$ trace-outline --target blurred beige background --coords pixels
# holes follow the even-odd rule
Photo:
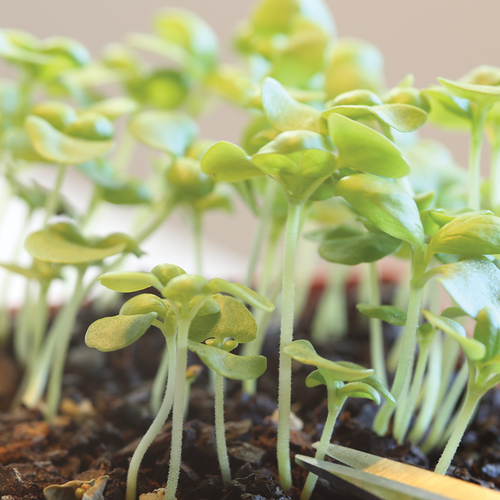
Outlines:
[[[500,65],[500,55],[498,38],[500,10],[500,0],[480,0],[476,1],[438,0],[403,1],[389,0],[325,0],[333,13],[339,36],[364,38],[377,46],[384,53],[387,84],[393,86],[409,73],[415,74],[416,87],[423,87],[436,82],[436,77],[458,78],[474,67],[483,64]],[[211,1],[187,0],[171,1],[149,0],[17,0],[11,3],[4,0],[0,4],[1,27],[24,29],[42,38],[54,35],[69,36],[81,40],[96,57],[105,44],[116,41],[122,41],[128,32],[150,32],[153,13],[163,7],[180,7],[192,10],[206,20],[218,34],[223,61],[234,62],[238,61],[231,49],[232,34],[235,25],[249,13],[253,4],[239,1],[221,0]],[[233,277],[241,273],[252,239],[253,219],[240,209],[238,222],[223,213],[208,216],[206,244],[209,252],[205,262],[209,274],[217,274],[222,265],[226,266],[226,276]],[[150,257],[153,266],[155,258],[181,259],[175,262],[190,268],[190,231],[182,217],[176,216],[166,231],[172,231],[155,242],[158,248]],[[217,140],[238,141],[241,128],[245,120],[242,112],[224,104],[201,119],[202,136]],[[463,165],[467,163],[468,146],[465,136],[437,131],[427,125],[421,134],[440,138],[452,149],[457,162]],[[79,179],[69,179],[66,187],[79,188]],[[0,65],[0,77],[9,77],[9,69]],[[50,177],[51,171],[43,174]],[[143,265],[148,268],[146,259]]]

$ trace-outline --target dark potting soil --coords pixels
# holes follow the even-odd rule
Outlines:
[[[148,405],[151,381],[159,362],[164,342],[160,332],[152,330],[133,345],[123,350],[106,354],[87,348],[82,341],[87,326],[99,317],[115,313],[98,313],[89,305],[81,311],[64,379],[63,398],[59,416],[50,423],[45,422],[40,411],[20,407],[8,412],[21,375],[8,349],[0,352],[0,500],[43,500],[43,487],[76,479],[88,480],[105,475],[110,477],[103,495],[106,500],[124,500],[128,460],[152,420]],[[182,466],[177,500],[273,500],[298,499],[307,474],[300,466],[293,465],[294,488],[284,493],[277,478],[276,459],[276,423],[272,414],[276,409],[278,333],[268,336],[264,350],[268,360],[268,371],[259,379],[257,396],[249,397],[241,393],[239,383],[227,380],[227,396],[225,401],[226,437],[233,480],[224,489],[219,474],[213,425],[213,397],[207,390],[206,369],[191,389],[189,413],[184,428]],[[491,488],[500,489],[500,391],[494,390],[485,397],[450,469],[451,475]],[[337,423],[332,441],[353,448],[426,468],[433,468],[439,456],[427,456],[407,442],[399,446],[391,436],[379,437],[370,428],[377,407],[365,400],[349,399]],[[292,463],[295,454],[314,455],[313,443],[319,439],[326,417],[325,387],[306,388],[304,381],[311,368],[294,362],[293,409],[300,425],[291,432]],[[139,479],[139,493],[146,493],[165,486],[168,471],[170,447],[170,423],[168,421],[149,449],[142,464]],[[369,353],[366,323],[354,311],[349,319],[351,331],[347,337],[325,348],[317,348],[319,353],[332,359],[343,359],[369,366]],[[330,499],[347,500],[354,496],[320,479],[312,497],[316,500]],[[307,312],[295,331],[295,338],[307,338],[310,319]],[[317,293],[313,291],[307,311],[314,310]],[[388,329],[385,333],[389,345],[396,331]]]

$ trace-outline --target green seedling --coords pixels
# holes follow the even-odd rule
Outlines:
[[[289,447],[291,359],[283,354],[283,348],[293,340],[293,329],[295,282],[295,257],[302,209],[309,200],[327,198],[333,195],[334,185],[331,175],[339,168],[355,168],[372,172],[389,177],[401,177],[409,173],[408,165],[397,148],[387,139],[377,132],[364,125],[337,114],[328,116],[328,127],[330,138],[338,149],[338,155],[333,154],[328,138],[315,131],[307,130],[286,131],[280,134],[250,158],[241,148],[226,142],[220,142],[211,147],[202,158],[202,170],[219,180],[236,181],[267,175],[280,184],[288,204],[283,263],[282,318],[280,341],[280,381],[279,404],[280,410],[278,440],[278,460],[282,484],[287,490],[291,485]],[[262,103],[270,122],[276,114],[275,102],[288,106],[295,105],[287,98],[274,100],[274,95],[283,96],[286,92],[282,86],[268,78],[262,88]],[[290,117],[290,128],[296,123],[294,114],[284,114]],[[306,115],[309,110],[301,108]],[[287,125],[280,123],[282,129]],[[360,148],[360,143],[367,147]]]
[[[305,340],[296,340],[284,348],[285,352],[292,358],[305,364],[316,366],[318,369],[309,374],[306,380],[306,384],[309,388],[324,384],[327,389],[327,401],[328,413],[327,418],[316,453],[315,458],[322,461],[325,457],[327,448],[330,443],[336,421],[345,401],[349,397],[358,397],[370,399],[380,404],[380,392],[387,402],[394,405],[395,400],[379,379],[373,374],[374,370],[365,368],[354,363],[346,362],[333,362],[318,355],[310,342]],[[301,495],[301,500],[309,500],[316,484],[317,477],[314,473],[309,473]]]
[[[262,368],[262,360],[249,357],[241,359],[218,347],[219,333],[228,332],[227,328],[231,328],[231,337],[244,340],[248,335],[248,317],[244,316],[240,319],[220,314],[219,326],[210,321],[210,317],[221,310],[218,303],[212,296],[221,292],[232,295],[255,307],[270,311],[275,307],[271,303],[252,290],[242,285],[230,283],[219,278],[208,281],[198,275],[187,275],[181,268],[167,264],[156,267],[151,273],[109,273],[100,277],[101,284],[118,292],[128,292],[139,291],[152,286],[156,288],[171,308],[176,324],[174,353],[168,348],[169,356],[175,356],[175,361],[169,361],[169,382],[175,386],[173,401],[172,439],[170,465],[165,497],[170,500],[174,500],[180,472],[183,422],[184,418],[187,359],[187,348],[199,351],[208,365],[216,368],[226,376],[236,373],[240,379],[245,371],[247,377],[254,377]],[[121,341],[121,348],[136,340],[156,320],[157,311],[147,311],[138,315],[130,316],[132,325],[137,321],[142,328],[125,328],[126,342]],[[87,342],[90,345],[104,350],[108,344],[114,345],[111,331],[94,322],[94,328],[87,333]],[[156,420],[157,424],[154,436],[168,416],[170,406],[165,397]],[[189,337],[195,342],[209,338],[212,334],[216,337],[215,346],[200,347],[190,342]],[[231,311],[240,308],[227,298],[220,298],[221,303]],[[229,350],[235,344],[235,340],[224,340],[222,346]],[[135,499],[135,485],[127,492],[127,500]],[[211,314],[204,313],[201,321],[197,321],[197,317],[204,307],[208,307]],[[227,455],[221,449],[219,453],[221,464],[227,461]],[[217,396],[219,424],[222,417],[220,412],[222,400]],[[224,477],[228,472],[227,463],[222,466]],[[237,332],[241,327],[241,337]],[[120,324],[125,321],[120,319]]]
[[[480,168],[482,141],[485,123],[488,113],[494,104],[500,101],[500,71],[495,67],[493,72],[487,67],[480,67],[473,70],[458,81],[454,81],[442,78],[438,79],[444,89],[432,87],[425,91],[431,102],[431,120],[444,127],[471,131],[469,163],[468,206],[473,210],[481,209],[480,180]]]
[[[26,250],[36,259],[43,262],[59,265],[72,265],[76,271],[76,280],[71,298],[58,314],[49,331],[39,357],[37,358],[23,396],[23,402],[29,407],[35,406],[39,401],[44,391],[49,371],[50,375],[46,416],[50,419],[55,415],[59,404],[62,376],[73,325],[77,313],[92,283],[85,287],[84,278],[87,270],[90,266],[101,265],[104,259],[115,255],[133,253],[140,257],[142,253],[133,239],[125,234],[115,233],[103,238],[85,238],[73,224],[61,222],[47,227],[28,236],[25,243]]]
[[[224,431],[224,407],[223,403],[224,389],[224,377],[239,380],[247,380],[257,378],[264,373],[268,362],[265,357],[259,355],[237,356],[231,353],[239,344],[253,341],[257,333],[257,324],[252,315],[242,303],[232,297],[217,295],[214,297],[220,308],[220,317],[217,323],[211,328],[203,332],[199,332],[188,344],[189,349],[197,354],[207,366],[215,372],[215,429],[217,449],[223,482],[225,486],[231,479],[231,476]]]

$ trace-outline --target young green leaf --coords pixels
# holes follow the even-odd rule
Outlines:
[[[456,217],[445,225],[433,235],[429,245],[429,253],[470,254],[475,255],[496,254],[500,254],[500,218],[488,213],[470,213]]]
[[[247,303],[251,306],[261,309],[268,312],[272,312],[275,308],[274,304],[253,290],[241,284],[229,282],[220,278],[214,278],[209,281],[208,284],[212,294],[217,293],[223,293],[232,295]]]
[[[211,328],[206,331],[204,340],[214,337],[221,345],[226,337],[230,337],[239,343],[246,343],[255,339],[257,332],[257,324],[253,316],[250,312],[239,300],[229,296],[223,295],[215,295],[214,298],[219,305],[220,309],[219,321]]]
[[[370,232],[348,224],[342,224],[330,229],[324,236],[318,250],[321,257],[328,261],[346,265],[355,265],[365,262],[374,262],[399,250],[402,244],[401,240],[396,239],[384,233],[378,234]]]
[[[328,127],[331,138],[338,150],[338,168],[348,168],[392,178],[399,178],[408,174],[410,169],[408,164],[397,147],[388,139],[378,132],[362,124],[336,113],[331,113],[328,117]]]
[[[113,141],[109,140],[89,140],[72,137],[61,132],[56,129],[45,120],[36,116],[31,115],[26,118],[25,124],[26,129],[35,148],[38,153],[49,160],[61,164],[79,164],[84,163],[99,157],[108,152],[113,147]]]
[[[136,111],[139,106],[137,102],[129,97],[121,96],[105,99],[93,104],[88,109],[99,113],[105,116],[110,120],[115,120],[121,116],[130,114]]]
[[[431,324],[456,340],[462,348],[467,358],[475,361],[480,360],[486,355],[486,347],[479,341],[467,337],[464,328],[458,323],[450,319],[439,316],[426,310],[422,310],[422,312],[425,317]]]
[[[142,290],[150,287],[154,287],[161,291],[163,286],[159,279],[151,273],[137,272],[110,272],[100,276],[99,279],[102,285],[115,291],[124,293],[128,293]]]
[[[477,320],[474,332],[474,339],[482,343],[486,348],[486,355],[480,360],[483,362],[487,362],[496,356],[500,354],[500,315],[497,308],[491,306],[487,306],[481,310],[476,319]]]
[[[443,87],[433,86],[423,91],[431,106],[429,117],[429,121],[432,123],[450,130],[469,130],[471,126],[471,112],[469,103],[467,100],[456,97]]]
[[[258,176],[265,175],[263,171],[256,167],[252,162],[251,158],[246,154],[244,150],[228,142],[220,141],[208,149],[201,159],[201,169],[207,174],[212,176],[216,179],[222,181],[236,182]]]
[[[156,266],[152,269],[151,274],[158,278],[163,286],[166,286],[169,281],[175,277],[182,275],[187,273],[183,269],[178,266],[171,264],[166,263],[164,264],[160,264]]]
[[[285,353],[301,363],[315,366],[328,370],[329,379],[341,381],[353,381],[363,379],[372,374],[374,370],[361,367],[354,368],[350,366],[346,366],[340,363],[331,361],[318,355],[310,342],[306,340],[296,340],[284,347]]]
[[[283,86],[279,82],[272,78],[267,78],[262,85],[262,103],[264,111],[271,125],[281,132],[297,130],[308,130],[325,135],[328,133],[328,129],[320,111],[308,105],[300,103],[291,97]]]
[[[169,280],[168,282],[162,291],[162,295],[166,298],[180,303],[184,306],[190,307],[193,303],[192,301],[197,301],[199,297],[206,296],[212,294],[208,281],[201,276],[195,275],[182,274]]]
[[[360,304],[362,303],[356,305],[356,307],[361,314],[370,318],[375,318],[397,326],[405,326],[407,317],[406,312],[394,306],[390,306],[386,305],[382,306],[374,306],[367,304]]]
[[[436,278],[443,286],[460,308],[468,315],[476,319],[480,312],[484,307],[489,306],[496,308],[500,307],[500,270],[490,260],[484,259],[468,259],[442,266],[438,270],[443,274]]]
[[[171,308],[161,299],[155,295],[146,293],[140,295],[130,298],[121,308],[119,314],[122,315],[143,315],[152,312],[156,313],[158,319],[164,322]]]
[[[190,145],[198,133],[198,127],[195,121],[184,113],[177,111],[144,111],[133,116],[129,122],[129,130],[135,138],[150,147],[178,156],[183,156]]]
[[[157,316],[156,312],[151,312],[147,314],[133,315],[122,315],[111,317],[102,318],[91,324],[86,333],[85,340],[87,346],[92,347],[104,352],[119,350],[132,344],[142,336],[152,324]]]
[[[25,248],[32,256],[39,260],[63,264],[90,264],[101,261],[105,258],[128,250],[127,249],[128,244],[125,238],[103,238],[91,240],[83,237],[72,224],[64,223],[57,223],[39,231],[30,234],[25,241]]]
[[[380,396],[377,390],[372,386],[363,382],[358,381],[356,382],[351,382],[338,389],[337,393],[337,397],[342,398],[351,397],[360,398],[364,398],[369,399],[375,401],[377,405],[380,404],[381,400]]]
[[[299,202],[305,202],[321,184],[329,176],[337,169],[336,157],[330,152],[323,136],[314,132],[304,130],[283,132],[257,152],[253,157],[253,163],[264,172],[274,178],[282,187],[289,198]]]
[[[227,378],[239,380],[247,380],[257,378],[263,374],[267,367],[267,359],[263,356],[258,355],[240,356],[235,355],[218,348],[188,340],[188,348],[193,352],[199,356],[206,365],[221,375]]]
[[[415,248],[422,248],[424,243],[424,234],[417,206],[414,201],[403,188],[388,179],[370,174],[357,174],[344,177],[339,180],[336,187],[336,193],[348,202],[363,216],[381,230],[395,238],[405,241]]]
[[[481,106],[488,106],[500,100],[500,89],[498,86],[484,85],[479,85],[475,84],[449,80],[444,78],[438,78],[438,81],[453,94],[459,98],[466,99]]]
[[[330,114],[334,113],[339,114],[354,120],[373,118],[377,119],[378,121],[399,131],[405,133],[413,132],[423,126],[427,119],[428,115],[425,111],[415,106],[407,104],[398,104],[365,105],[337,105],[323,112],[323,117],[327,118]]]

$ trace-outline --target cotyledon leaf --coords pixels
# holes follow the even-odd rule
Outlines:
[[[330,136],[333,142],[338,149],[338,168],[348,168],[392,178],[402,178],[410,172],[409,165],[398,148],[386,137],[369,127],[337,113],[331,113],[328,117],[328,127]]]
[[[156,318],[157,312],[151,312],[147,314],[133,315],[120,315],[100,319],[91,324],[86,333],[85,340],[87,346],[96,348],[101,351],[106,352],[118,350],[130,345],[143,335],[152,324]]]
[[[214,347],[188,340],[188,348],[199,356],[206,365],[221,375],[227,378],[239,380],[247,380],[256,378],[263,374],[267,367],[267,359],[263,356],[257,355],[243,356],[239,356]]]
[[[25,121],[25,127],[36,151],[45,158],[54,162],[61,164],[71,164],[75,165],[85,163],[101,156],[109,151],[113,145],[113,141],[109,140],[89,140],[72,137],[61,132],[56,129],[45,120],[37,116],[29,115]]]

